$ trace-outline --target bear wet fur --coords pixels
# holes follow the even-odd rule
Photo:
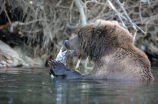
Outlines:
[[[70,79],[111,79],[132,80],[146,80],[150,81],[154,79],[150,69],[150,62],[145,54],[140,50],[133,45],[133,39],[131,35],[115,21],[110,21],[98,20],[80,29],[77,35],[71,39],[67,41],[65,41],[65,47],[70,50],[74,50],[73,54],[79,58],[84,59],[88,56],[94,63],[95,64],[93,69],[89,75],[82,75],[78,72],[74,70],[67,67],[59,62],[53,61],[55,62],[51,62],[51,66],[50,71],[54,76],[63,76],[63,78]]]

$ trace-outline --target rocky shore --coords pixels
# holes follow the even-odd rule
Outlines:
[[[21,50],[19,46],[19,48],[14,48],[14,49],[12,48],[8,45],[2,41],[0,39],[0,68],[7,68],[16,67],[31,68],[43,68],[46,60],[46,55],[45,55],[42,57],[32,58],[27,56],[24,51]]]

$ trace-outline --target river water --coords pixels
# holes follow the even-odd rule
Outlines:
[[[142,83],[127,81],[102,80],[71,80],[55,79],[51,80],[49,75],[48,73],[48,69],[20,69],[15,68],[9,69],[0,69],[0,104],[158,104],[158,68],[154,67],[153,69],[152,67],[152,73],[154,74],[155,80],[151,83]]]

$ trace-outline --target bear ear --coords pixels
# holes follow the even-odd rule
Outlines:
[[[115,24],[120,24],[116,21],[110,21]]]
[[[105,21],[99,19],[95,21],[93,27],[94,28],[96,28],[101,27],[105,25],[104,21],[105,23]]]
[[[116,21],[107,21],[99,19],[95,21],[93,26],[94,28],[98,28],[103,26],[112,24],[115,25],[116,24],[120,24]]]

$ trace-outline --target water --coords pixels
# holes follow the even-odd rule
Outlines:
[[[153,72],[155,78],[154,82],[150,83],[143,83],[131,82],[108,80],[67,80],[57,79],[51,80],[49,75],[48,73],[48,69],[1,69],[0,72],[0,104],[157,104],[158,102],[158,68],[152,68],[152,72]]]

